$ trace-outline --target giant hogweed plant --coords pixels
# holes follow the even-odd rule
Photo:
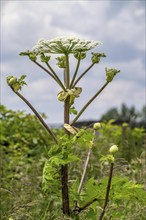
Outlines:
[[[92,178],[85,183],[87,170],[93,147],[95,147],[96,131],[101,126],[98,122],[94,124],[92,131],[88,129],[80,129],[80,130],[73,126],[87,108],[105,88],[110,83],[111,83],[116,74],[120,72],[119,70],[105,68],[105,82],[101,88],[96,92],[82,108],[81,110],[77,111],[74,106],[75,100],[81,96],[82,88],[78,86],[78,84],[94,65],[98,64],[102,58],[106,57],[105,53],[91,52],[91,63],[88,68],[79,74],[80,65],[86,57],[86,53],[102,43],[98,41],[86,40],[79,39],[75,37],[66,37],[58,37],[51,40],[41,40],[30,50],[20,53],[21,56],[26,56],[36,65],[47,73],[49,77],[53,78],[61,90],[57,95],[58,101],[62,102],[64,106],[64,134],[61,136],[56,136],[38,112],[26,98],[20,92],[23,86],[26,85],[25,79],[26,75],[22,75],[19,79],[14,76],[7,76],[7,82],[13,92],[23,100],[30,108],[53,139],[54,145],[49,149],[48,158],[45,163],[43,171],[43,178],[42,183],[43,191],[49,194],[50,196],[54,194],[58,203],[59,200],[62,205],[62,211],[64,215],[74,217],[78,219],[79,214],[91,207],[95,210],[98,202],[102,203],[101,208],[98,214],[99,220],[103,219],[109,200],[109,196],[113,173],[114,162],[115,158],[114,157],[115,153],[118,149],[116,145],[111,146],[107,155],[101,158],[101,161],[108,161],[110,165],[109,172],[109,176],[106,182],[104,196],[103,193],[103,189],[100,190],[100,185]],[[81,159],[74,153],[74,147],[81,139],[88,147],[88,153],[80,180],[75,180],[73,184],[70,184],[69,177],[69,165],[74,162],[75,163]],[[51,55],[56,55],[56,65],[63,70],[63,81],[62,79],[53,68],[50,63]],[[70,56],[74,56],[76,60],[76,66],[73,73],[70,72]],[[74,119],[70,121],[70,114],[75,114]]]

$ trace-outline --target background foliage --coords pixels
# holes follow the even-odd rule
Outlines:
[[[35,116],[26,113],[22,111],[16,111],[9,110],[4,106],[0,106],[1,114],[1,161],[0,165],[1,175],[1,184],[0,189],[1,197],[1,220],[12,220],[38,219],[42,220],[61,219],[66,219],[61,215],[60,197],[60,193],[56,193],[48,194],[42,191],[42,173],[45,162],[48,157],[48,152],[53,145],[51,138],[37,120]],[[85,201],[91,201],[96,192],[98,192],[99,200],[93,204],[85,212],[81,212],[79,219],[95,219],[95,212],[97,216],[102,206],[109,169],[109,165],[108,161],[102,158],[107,154],[109,147],[113,144],[118,145],[119,149],[116,158],[113,183],[111,191],[111,198],[105,219],[144,220],[146,214],[145,193],[146,186],[145,171],[145,142],[144,140],[145,132],[144,128],[132,128],[126,123],[120,125],[114,125],[112,119],[108,122],[102,122],[102,127],[96,134],[96,139],[88,169],[84,189],[81,194],[80,203],[83,207]],[[92,131],[89,127],[86,131],[88,135],[79,139],[76,145],[73,146],[74,153],[81,159],[71,164],[69,172],[70,195],[73,202],[76,196],[76,190],[82,173],[83,165],[87,155],[88,146],[86,139],[90,139]],[[57,136],[63,136],[62,129],[53,129]],[[55,179],[52,187],[54,191],[57,186]],[[43,113],[44,119],[46,117]]]

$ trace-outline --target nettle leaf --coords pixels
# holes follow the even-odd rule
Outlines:
[[[21,81],[25,79],[26,77],[26,75],[22,75],[19,79],[18,82],[20,80]]]
[[[53,145],[48,152],[48,156],[51,157],[55,155],[60,153],[61,151],[61,147],[60,146],[56,144],[57,145]]]
[[[79,199],[78,189],[79,183],[79,178],[77,178],[74,182],[72,186],[71,186],[69,190],[70,190],[70,197],[72,205],[74,205],[74,201],[78,201]]]
[[[120,177],[115,176],[112,180],[112,184],[110,194],[112,195],[111,198],[114,201],[129,201],[134,200],[141,203],[145,203],[146,205],[146,193],[143,189],[143,185],[132,182],[129,178],[125,177]]]
[[[68,163],[79,161],[80,161],[80,158],[75,155],[71,154],[69,154],[67,159],[64,160]]]
[[[51,191],[55,190],[54,191],[56,190],[56,188],[55,186],[59,186],[59,180],[58,182],[59,176],[59,175],[56,168],[51,165],[49,161],[47,161],[46,160],[45,165],[43,169],[43,175],[42,184],[42,188],[44,192],[52,190]],[[53,182],[53,187],[52,185]]]
[[[76,110],[74,106],[69,108],[71,109],[69,110],[70,114],[72,114],[77,115],[78,111]]]
[[[100,159],[100,160],[102,163],[106,163],[110,164],[110,163],[115,161],[113,160],[115,160],[113,155],[109,154],[105,156],[103,154]]]
[[[77,143],[81,146],[85,146],[89,147],[89,145],[95,136],[92,130],[93,129],[89,129],[83,130],[85,129],[80,129],[77,134],[73,137],[73,141]]]
[[[43,171],[43,188],[44,190],[48,189],[48,185],[49,185],[53,182],[51,181],[56,181],[60,175],[59,170],[60,165],[63,165],[78,161],[81,159],[75,155],[74,156],[74,151],[72,147],[71,148],[72,143],[71,139],[66,134],[61,137],[60,136],[60,140],[59,144],[56,144],[52,146],[48,153],[49,158],[46,162]]]
[[[136,188],[142,189],[143,188],[142,184],[138,184],[131,181],[129,181],[123,185],[123,189],[124,188],[128,189],[126,188],[131,189],[136,189],[134,188],[138,189]]]
[[[80,198],[80,205],[83,206],[89,202],[90,202],[94,199],[97,198],[97,200],[101,200],[104,199],[106,185],[101,183],[99,183],[95,180],[93,179],[95,178],[90,178],[86,184],[84,188],[84,194],[82,194],[82,196]]]
[[[67,154],[69,155],[65,158],[61,153],[57,155],[50,158],[49,162],[53,165],[57,165],[56,166],[68,164],[76,161],[77,161],[81,160],[76,156],[72,154]]]
[[[72,146],[71,139],[66,133],[65,136],[64,134],[61,138],[60,136],[59,145],[61,148],[66,146],[68,149],[68,150],[71,149],[71,144]]]
[[[97,220],[97,207],[96,210],[94,210],[90,208],[89,211],[86,212],[85,217],[86,220],[88,219],[89,220]],[[95,203],[95,205],[96,205],[96,204]]]

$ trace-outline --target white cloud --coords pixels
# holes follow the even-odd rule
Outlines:
[[[111,19],[109,19],[109,21],[107,24],[107,36],[114,40],[116,42],[128,42],[132,47],[144,50],[145,48],[145,8],[139,8],[138,5],[138,1],[129,1],[127,5],[115,16]]]
[[[45,111],[50,116],[49,121],[54,122],[62,121],[62,115],[63,107],[62,103],[58,102],[56,96],[59,90],[56,84],[40,69],[27,59],[27,57],[18,57],[19,52],[29,49],[41,38],[51,38],[58,35],[76,35],[83,38],[89,39],[100,40],[108,47],[110,41],[113,47],[115,42],[117,47],[119,43],[125,42],[132,47],[140,50],[144,48],[144,9],[138,6],[136,1],[127,1],[125,6],[114,15],[114,8],[111,8],[110,1],[5,1],[2,11],[1,19],[2,25],[1,29],[2,33],[2,49],[3,57],[1,69],[2,69],[2,93],[3,97],[2,102],[9,107],[15,109],[28,109],[22,101],[18,99],[7,86],[5,82],[5,75],[15,75],[28,74],[27,82],[29,86],[23,89],[23,93],[36,107],[41,112]],[[83,115],[82,118],[96,118],[102,114],[106,109],[115,105],[119,106],[123,101],[130,105],[134,104],[140,108],[144,103],[143,99],[144,95],[144,88],[143,84],[144,78],[144,68],[142,58],[135,54],[135,58],[131,58],[128,62],[121,60],[116,63],[109,62],[108,57],[102,61],[99,65],[95,66],[80,83],[83,87],[83,93],[79,102],[77,98],[76,106],[79,110],[82,107],[104,82],[105,78],[105,67],[114,67],[121,70],[121,72],[99,97]],[[91,62],[89,57],[87,63],[82,65],[80,73]],[[108,9],[113,10],[113,16],[109,18],[107,13]],[[124,51],[128,54],[128,49]],[[74,65],[75,61],[71,63]]]
[[[34,81],[30,82],[29,81],[28,87],[26,87],[22,90],[24,90],[24,96],[25,94],[28,98],[29,97],[35,101],[38,101],[40,98],[40,100],[45,102],[46,101],[53,101],[53,99],[57,99],[57,93],[59,92],[59,88],[57,87],[55,82],[51,79],[48,78],[50,77],[43,77],[40,79],[38,79]]]
[[[95,120],[99,120],[102,114],[103,114],[109,109],[113,107],[120,107],[122,103],[126,103],[129,107],[133,105],[134,102],[135,104],[136,109],[141,110],[141,106],[145,104],[145,93],[144,88],[141,88],[138,84],[134,82],[130,83],[124,80],[116,80],[116,82],[113,82],[109,85],[107,87],[103,92],[103,93],[98,96],[97,98],[83,114],[81,118],[82,120],[91,119]]]

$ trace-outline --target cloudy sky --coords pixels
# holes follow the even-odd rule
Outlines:
[[[119,107],[123,102],[130,106],[134,105],[139,111],[145,103],[145,1],[139,0],[101,0],[89,1],[81,0],[71,1],[55,0],[49,1],[21,0],[17,1],[13,0],[9,1],[5,0],[1,0],[1,85],[1,103],[12,109],[17,110],[21,109],[30,112],[29,108],[17,97],[7,85],[5,78],[9,75],[15,75],[18,77],[23,74],[27,75],[26,79],[28,86],[22,89],[22,93],[35,107],[40,112],[45,112],[48,117],[48,122],[53,123],[58,123],[63,122],[63,104],[57,100],[57,94],[60,90],[56,83],[52,81],[48,75],[36,66],[26,57],[19,56],[19,53],[33,47],[39,39],[50,39],[60,35],[75,36],[85,39],[101,41],[103,44],[95,49],[98,52],[105,52],[107,57],[94,67],[78,85],[83,87],[83,92],[80,99],[76,99],[75,107],[79,110],[105,82],[105,67],[121,69],[121,71],[102,93],[82,115],[81,120],[91,119],[98,120],[102,114],[112,107]],[[83,61],[79,72],[81,72],[90,65],[90,51],[86,60]],[[53,61],[52,64],[58,74],[62,74]],[[76,62],[72,60],[72,69]]]

